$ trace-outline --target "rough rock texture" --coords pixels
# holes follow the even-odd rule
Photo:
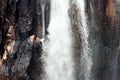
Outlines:
[[[50,4],[48,1],[45,5],[45,14],[43,15],[42,12],[41,8],[39,9],[40,13],[40,15],[38,15],[37,4],[38,3],[37,0],[0,0],[0,80],[37,80],[41,78],[40,74],[43,72],[42,69],[41,55],[42,53],[42,43],[40,38],[41,34],[41,33],[38,32],[41,31],[42,23],[42,16],[44,16],[45,16],[46,33],[48,33],[47,30],[48,25],[49,21],[50,8]],[[38,27],[38,23],[40,23],[39,25]],[[39,19],[37,18],[40,17]]]
[[[116,60],[119,60],[119,42],[120,38],[118,37],[119,35],[120,30],[119,29],[120,26],[117,25],[120,25],[120,18],[118,18],[120,13],[119,12],[120,10],[118,10],[120,7],[120,2],[117,1],[119,0],[92,0],[90,1],[86,0],[86,1],[89,5],[89,7],[87,7],[89,14],[89,24],[90,36],[89,38],[90,42],[93,52],[92,51],[93,57],[92,55],[93,64],[91,72],[92,76],[92,80],[119,80],[119,76],[117,75],[120,75],[118,70],[119,66],[119,61]]]

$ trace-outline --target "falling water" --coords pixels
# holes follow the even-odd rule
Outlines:
[[[42,28],[40,28],[42,31],[39,33],[42,34],[41,39],[42,43],[45,39],[45,12],[44,14],[45,10],[45,7],[46,3],[50,0],[37,0],[37,7],[38,21],[38,26]],[[40,16],[42,13],[42,27],[40,25]],[[41,9],[40,11],[40,7],[41,5]],[[41,12],[41,10],[42,10],[42,11]]]
[[[45,8],[45,4],[41,4],[42,10],[42,36],[44,41],[45,39],[45,25],[44,14],[45,16],[44,12]]]
[[[81,23],[80,26],[81,24],[80,29],[82,41],[82,45],[83,51],[82,56],[80,60],[80,65],[81,63],[82,68],[84,68],[82,71],[83,76],[84,74],[84,79],[86,80],[90,80],[90,76],[91,72],[90,74],[91,70],[91,67],[92,63],[91,58],[90,51],[88,37],[89,39],[89,32],[87,24],[87,20],[85,12],[85,0],[76,0],[77,2],[78,8],[79,6],[80,14],[80,19]]]
[[[49,49],[44,49],[49,51],[46,52],[46,56],[44,56],[45,63],[44,67],[45,71],[46,75],[45,73],[45,78],[42,80],[74,80],[73,77],[73,68],[74,70],[73,65],[72,56],[72,52],[71,45],[72,47],[70,32],[70,23],[68,15],[69,0],[51,0],[51,18],[49,27],[48,32],[49,30],[50,35],[48,36],[50,40],[48,43],[47,48]]]

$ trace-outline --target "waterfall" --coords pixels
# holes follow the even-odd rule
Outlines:
[[[89,39],[89,31],[87,23],[87,19],[85,11],[85,0],[76,0],[76,2],[80,11],[80,18],[81,24],[78,24],[82,26],[80,26],[80,30],[82,41],[82,47],[83,51],[81,55],[82,56],[80,60],[81,69],[82,68],[84,68],[80,71],[82,71],[82,75],[83,75],[85,80],[90,80],[91,68],[92,64],[91,55],[90,51],[88,37]]]
[[[49,33],[48,38],[51,39],[47,42],[49,43],[44,44],[44,50],[46,50],[45,52],[44,59],[45,63],[44,68],[45,72],[45,76],[43,80],[74,80],[74,62],[72,56],[73,58],[72,41],[72,36],[70,35],[71,29],[70,21],[68,16],[69,0],[61,1],[63,0],[51,0],[51,15],[50,22],[48,30],[50,34]],[[79,75],[83,75],[84,79],[80,78],[78,79],[86,80],[90,80],[91,74],[92,59],[91,58],[91,49],[89,47],[89,31],[87,23],[87,19],[85,11],[85,1],[83,0],[76,0],[76,3],[79,9],[80,13],[79,21],[82,22],[79,25],[80,35],[81,33],[82,44],[82,48],[80,62],[81,73],[83,73]]]
[[[49,40],[47,46],[45,43],[44,48],[44,50],[48,50],[45,53],[44,58],[43,56],[44,60],[45,64],[44,63],[45,76],[43,80],[74,80],[73,71],[74,67],[73,69],[73,64],[72,55],[73,57],[72,49],[72,45],[70,31],[71,33],[70,24],[69,18],[68,16],[69,0],[51,0],[51,13],[50,24],[48,30],[49,34],[48,36]],[[46,48],[48,49],[45,49]]]

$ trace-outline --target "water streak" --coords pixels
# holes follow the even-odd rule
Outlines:
[[[82,25],[80,27],[81,36],[82,40],[82,45],[83,51],[82,56],[80,60],[80,63],[83,69],[82,72],[83,76],[84,74],[84,79],[86,80],[90,80],[91,68],[92,64],[91,55],[90,51],[88,37],[89,39],[89,30],[87,24],[87,19],[85,11],[85,0],[76,0],[77,2],[78,8],[79,6],[80,14],[80,18],[81,24],[78,25]]]
[[[41,4],[42,10],[42,36],[44,41],[45,39],[45,17],[43,16],[45,16],[44,12],[45,8],[45,4]]]

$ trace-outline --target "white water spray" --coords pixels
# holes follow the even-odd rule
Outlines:
[[[81,24],[78,25],[82,25],[80,27],[81,36],[82,40],[82,46],[83,50],[82,57],[80,60],[81,63],[80,63],[83,68],[82,72],[83,71],[82,73],[84,74],[84,79],[86,80],[90,80],[90,76],[91,72],[90,74],[91,70],[92,62],[90,53],[89,42],[88,41],[89,33],[87,25],[87,19],[85,13],[85,0],[76,0],[78,7],[80,11],[80,18]]]
[[[73,64],[72,55],[73,57],[72,52],[72,50],[71,45],[72,47],[70,32],[70,23],[68,15],[69,1],[70,0],[51,0],[51,18],[49,28],[48,30],[50,34],[49,36],[50,42],[49,40],[49,45],[47,46],[48,50],[46,55],[48,56],[44,57],[45,63],[45,67],[44,65],[45,71],[45,79],[43,80],[74,80],[73,77]]]

